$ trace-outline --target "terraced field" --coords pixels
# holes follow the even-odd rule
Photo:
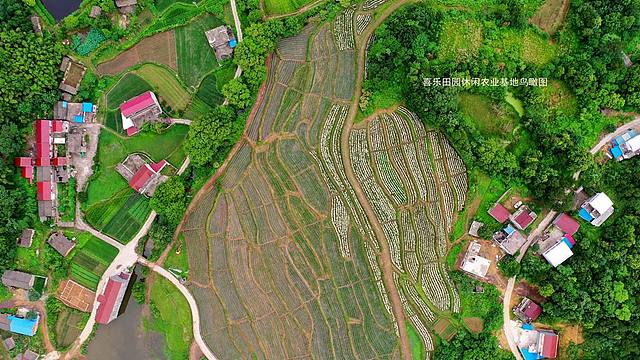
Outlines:
[[[281,41],[269,62],[264,95],[249,117],[248,127],[217,186],[212,186],[188,215],[183,232],[188,245],[189,277],[187,285],[200,306],[203,338],[219,358],[401,358],[400,334],[407,331],[394,314],[403,315],[417,330],[425,352],[433,351],[435,342],[430,332],[438,319],[447,319],[460,308],[458,295],[443,266],[452,215],[463,206],[466,189],[465,166],[442,135],[427,131],[413,114],[404,108],[363,123],[351,131],[349,150],[340,146],[356,84],[356,44],[372,17],[360,10],[347,9],[330,25],[306,28],[297,36]],[[344,167],[345,154],[349,154],[353,169]],[[384,259],[390,246],[393,268]],[[383,238],[375,237],[380,223],[384,231]],[[357,180],[349,181],[351,170],[357,175]],[[363,189],[367,200],[358,201]],[[399,292],[400,300],[389,296]]]
[[[452,313],[460,311],[460,298],[446,271],[447,239],[452,229],[452,221],[455,212],[462,210],[467,190],[467,177],[465,165],[444,136],[437,132],[427,131],[414,114],[401,107],[397,111],[385,113],[353,129],[349,136],[350,156],[354,172],[381,225],[390,250],[394,271],[394,280],[403,304],[405,315],[418,332],[426,349],[434,350],[434,342],[427,329],[433,327],[437,319],[450,317]]]

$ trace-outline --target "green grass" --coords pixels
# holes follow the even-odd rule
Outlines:
[[[52,14],[48,11],[42,2],[43,1],[37,0],[35,3],[35,7],[34,7],[36,14],[42,18],[44,24],[51,26],[55,25],[56,23],[55,19]]]
[[[194,2],[198,4],[199,0],[156,0],[156,9],[161,13],[176,3],[190,4]]]
[[[461,303],[461,318],[476,317],[482,318],[485,322],[484,327],[485,331],[492,331],[499,328],[502,324],[502,303],[500,300],[500,294],[496,287],[490,284],[482,283],[463,274],[455,270],[451,275],[457,286],[460,295]],[[474,293],[473,290],[477,285],[483,286],[484,293]]]
[[[513,107],[503,103],[495,104],[489,99],[481,95],[466,93],[462,93],[459,95],[461,111],[469,117],[482,133],[486,135],[499,136],[511,135],[515,127],[518,115]]]
[[[213,49],[209,45],[204,32],[223,24],[220,19],[212,15],[204,15],[192,21],[188,24],[180,28],[176,29],[176,43],[178,74],[181,79],[190,87],[196,88],[205,75],[218,66]]]
[[[150,328],[163,334],[165,338],[165,349],[164,353],[168,360],[179,360],[188,358],[189,347],[193,338],[192,329],[191,313],[187,302],[183,295],[167,280],[157,276],[151,286],[151,303],[153,318],[150,323]]]
[[[84,325],[88,319],[88,314],[85,314],[77,310],[63,306],[57,318],[54,329],[56,333],[54,337],[58,346],[62,348],[65,348],[71,345],[82,331]]]
[[[416,329],[408,322],[406,324],[407,331],[409,338],[409,343],[411,347],[412,360],[422,360],[427,357],[425,351],[424,346]]]
[[[75,178],[70,178],[68,183],[64,184],[60,183],[58,185],[58,212],[60,216],[62,221],[73,221],[75,217],[76,189]]]
[[[235,72],[235,68],[232,63],[225,63],[225,65],[215,70],[203,79],[197,91],[196,96],[199,99],[208,106],[213,107],[220,104],[225,100],[221,92],[222,88],[224,84],[233,79]]]
[[[176,245],[169,253],[164,263],[164,267],[167,269],[173,268],[174,269],[179,269],[183,271],[183,273],[189,270],[188,258],[187,253],[187,245],[183,234],[181,233],[178,241]],[[176,255],[176,249],[180,248],[180,253]]]
[[[543,65],[551,61],[555,56],[558,48],[554,45],[549,43],[550,40],[531,30],[527,30],[523,37],[523,59],[528,62],[538,65]]]
[[[182,143],[188,132],[188,126],[182,125],[173,125],[160,135],[150,131],[144,131],[131,138],[121,137],[110,131],[100,131],[98,155],[100,168],[96,175],[92,178],[87,190],[87,200],[84,206],[90,206],[98,202],[106,200],[128,187],[127,181],[113,169],[119,162],[125,159],[127,155],[137,152],[145,153],[154,161],[166,159],[176,167],[180,166],[185,157]]]
[[[132,72],[139,76],[152,86],[157,93],[157,95],[169,105],[173,110],[184,110],[190,102],[190,95],[171,70],[155,64],[146,64]]]
[[[447,20],[443,27],[440,43],[439,58],[453,60],[458,62],[462,62],[477,54],[482,44],[482,25],[474,20],[467,20],[461,21],[451,20]]]
[[[295,11],[310,3],[314,2],[314,0],[265,0],[264,4],[266,15],[277,15],[290,13]]]
[[[114,87],[112,87],[106,95],[107,101],[107,108],[113,110],[118,109],[122,103],[148,90],[152,90],[152,86],[135,74],[127,73],[117,83]]]
[[[524,114],[524,107],[523,102],[515,97],[514,97],[513,93],[509,92],[508,91],[505,97],[505,101],[512,106],[519,116],[523,116]]]

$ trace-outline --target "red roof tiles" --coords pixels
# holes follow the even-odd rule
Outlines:
[[[37,200],[42,201],[48,201],[52,200],[51,186],[51,182],[38,182],[37,185]]]
[[[116,305],[117,305],[119,308],[120,304],[116,304],[119,298],[119,294],[122,287],[127,285],[127,283],[114,280],[112,277],[108,281],[103,294],[99,295],[97,299],[99,303],[98,308],[96,314],[96,322],[100,324],[107,324],[111,319],[111,315]]]
[[[139,191],[147,182],[151,177],[153,175],[153,171],[149,165],[145,163],[145,165],[141,167],[131,179],[129,182],[129,184],[134,190]]]
[[[166,166],[167,162],[167,161],[163,159],[160,162],[156,163],[150,165],[154,172],[158,173]]]
[[[24,167],[33,165],[32,164],[32,159],[29,157],[16,157],[14,161],[15,165],[19,167]]]
[[[534,321],[539,317],[543,310],[541,306],[530,300],[529,299],[528,303],[523,312],[525,316],[531,319],[531,321]]]
[[[522,229],[526,229],[534,220],[535,219],[531,216],[529,211],[523,211],[522,213],[517,216],[514,220]]]
[[[34,175],[33,168],[31,165],[26,166],[22,167],[21,172],[21,176],[26,179],[29,179],[30,183],[33,178],[33,173]]]
[[[558,338],[557,334],[549,333],[546,332],[542,334],[543,339],[542,350],[541,355],[545,358],[556,358],[557,354]]]
[[[575,234],[578,230],[580,226],[579,222],[570,216],[565,213],[561,213],[563,214],[558,215],[554,221],[554,225],[559,228],[563,232],[571,235]]]
[[[63,157],[57,157],[52,159],[54,161],[52,161],[54,166],[62,166],[66,165],[67,161],[67,158]]]
[[[503,223],[509,218],[510,214],[510,213],[502,204],[498,203],[496,203],[493,208],[489,210],[489,215],[490,215],[499,222]]]
[[[52,120],[52,128],[54,133],[64,132],[64,124],[63,120]]]
[[[155,104],[155,100],[150,91],[148,91],[131,99],[127,101],[120,106],[120,110],[123,116],[128,117],[142,110]]]
[[[133,126],[126,129],[127,135],[128,136],[130,137],[138,133],[139,131],[139,129],[137,127]]]

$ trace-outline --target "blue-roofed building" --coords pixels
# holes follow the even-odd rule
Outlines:
[[[63,101],[59,101],[54,108],[54,118],[57,119],[66,120],[73,123],[83,123],[92,122],[95,117],[95,108],[93,104],[89,102],[78,103],[72,102]]]
[[[579,216],[583,219],[588,222],[590,222],[593,220],[593,216],[589,213],[589,211],[583,208],[579,210]]]
[[[526,237],[516,229],[510,223],[502,230],[494,233],[493,238],[496,243],[500,246],[502,250],[511,255],[514,255],[526,241]]]
[[[619,161],[633,157],[640,154],[640,137],[635,129],[629,129],[628,131],[621,135],[613,139],[611,148],[609,151],[611,156],[615,159]]]
[[[9,324],[9,330],[15,333],[28,336],[34,336],[37,330],[40,317],[39,314],[34,318],[30,319],[14,316],[12,315],[8,316]]]
[[[89,113],[93,112],[93,104],[89,102],[83,102],[82,105],[82,111],[86,113]]]
[[[237,45],[237,41],[236,39],[232,39],[229,41],[229,45],[231,48],[235,48]]]

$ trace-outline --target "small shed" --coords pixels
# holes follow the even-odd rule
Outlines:
[[[35,229],[25,229],[17,240],[17,245],[21,247],[29,248],[32,244],[33,238],[35,233]]]
[[[98,6],[93,6],[90,12],[89,16],[94,19],[101,15],[102,9]]]
[[[40,355],[30,350],[26,350],[23,355],[22,359],[25,360],[38,360],[40,357]]]
[[[48,243],[58,252],[64,257],[66,257],[76,245],[73,241],[69,240],[62,232],[55,232],[49,236]]]
[[[515,315],[519,317],[523,322],[530,323],[538,318],[542,312],[542,307],[528,298],[525,297],[513,310]]]
[[[475,237],[479,237],[479,236],[478,232],[481,227],[484,226],[484,223],[476,221],[473,221],[468,232],[468,234]]]
[[[9,351],[15,348],[16,345],[14,340],[13,337],[9,337],[3,341],[4,347]]]

